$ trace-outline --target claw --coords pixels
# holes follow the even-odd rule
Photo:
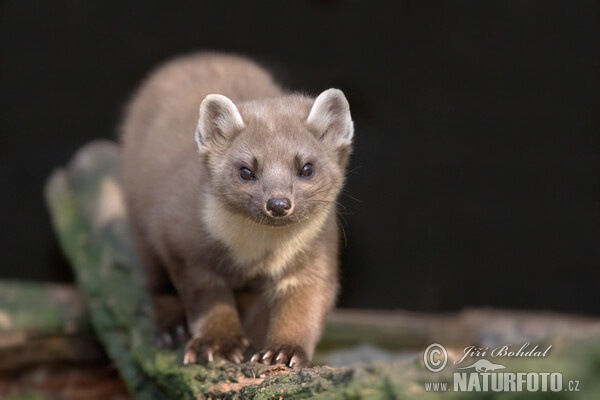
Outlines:
[[[212,362],[213,360],[213,353],[212,349],[208,349],[207,352],[207,358],[208,362]]]
[[[285,364],[283,365],[287,364],[288,358],[288,357],[284,351],[280,351],[275,360],[278,363]]]
[[[162,336],[162,340],[166,345],[167,347],[171,347],[173,343],[173,340],[170,334],[168,333],[164,333]]]
[[[299,360],[297,355],[295,353],[291,358],[288,365],[291,369],[296,364],[298,364]]]
[[[273,351],[270,350],[265,353],[265,354],[262,358],[263,363],[266,364],[271,364],[272,357],[273,355]]]
[[[196,361],[196,356],[194,351],[187,351],[184,356],[184,365],[185,365],[197,362]]]
[[[176,332],[179,338],[183,338],[185,335],[185,330],[182,325],[178,325],[176,329]]]
[[[253,355],[250,361],[252,362],[256,362],[258,361],[260,357],[259,353],[257,353]]]

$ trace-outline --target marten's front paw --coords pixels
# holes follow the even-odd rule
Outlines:
[[[275,346],[270,346],[253,355],[250,361],[273,365],[276,364],[283,364],[295,369],[315,366],[314,365],[307,356],[305,351],[300,346],[288,345],[273,345]]]
[[[219,357],[238,364],[243,360],[243,354],[249,343],[247,339],[241,335],[231,335],[233,336],[213,337],[202,337],[192,338],[187,344],[184,357],[184,364],[200,362],[210,362],[215,358]]]

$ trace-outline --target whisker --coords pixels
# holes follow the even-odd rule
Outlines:
[[[334,203],[345,210],[348,209],[343,204],[335,200],[316,199],[307,199],[306,201],[309,203],[313,202],[317,203],[321,203],[330,204]]]
[[[339,221],[336,221],[336,224],[340,230],[341,230],[344,241],[344,247],[346,247],[348,246],[347,237],[344,227]]]
[[[348,191],[343,190],[341,193],[341,195],[345,196],[359,203],[362,203],[362,200],[358,199],[359,198],[354,197],[347,192]]]
[[[312,197],[322,193],[327,193],[331,191],[331,189],[327,187],[320,190],[310,191],[310,190],[305,193],[307,193],[307,197]]]
[[[360,175],[355,171],[357,171],[363,167],[362,165],[357,165],[359,166],[356,166],[346,172],[347,174],[351,174]]]

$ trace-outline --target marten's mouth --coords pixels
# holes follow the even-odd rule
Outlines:
[[[272,216],[266,213],[262,213],[255,216],[250,216],[250,219],[254,222],[260,225],[277,227],[282,226],[286,226],[294,224],[299,222],[300,218],[294,213],[288,215],[277,217]]]

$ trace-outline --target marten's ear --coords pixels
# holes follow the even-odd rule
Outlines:
[[[225,96],[216,94],[209,94],[202,102],[199,109],[199,119],[195,135],[196,141],[201,152],[211,147],[211,143],[221,147],[228,142],[240,131],[244,128],[244,123],[238,109],[232,101]]]
[[[354,130],[348,102],[341,90],[337,89],[328,89],[320,94],[316,99],[311,109],[306,122],[307,126],[322,140],[330,141],[336,146],[346,146],[351,144]]]

